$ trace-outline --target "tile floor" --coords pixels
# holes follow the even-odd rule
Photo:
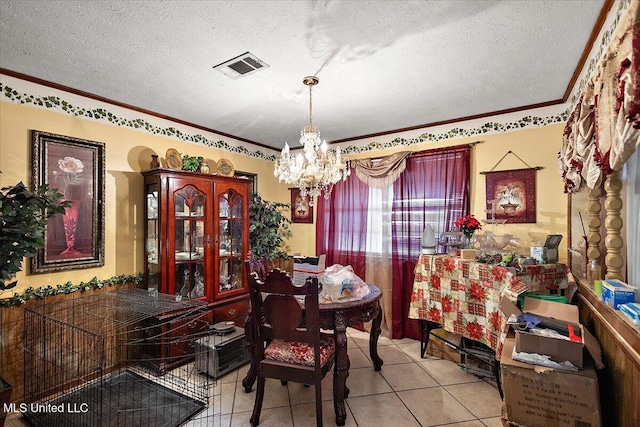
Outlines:
[[[368,357],[368,333],[348,328],[348,350],[351,364],[347,383],[350,389],[350,395],[346,402],[347,418],[345,426],[379,426],[391,427],[430,426],[467,427],[500,426],[501,399],[494,385],[466,373],[453,362],[432,358],[421,359],[419,355],[420,345],[419,341],[408,339],[396,340],[380,337],[378,351],[384,362],[381,372],[375,372]],[[279,380],[268,379],[260,421],[262,426],[285,427],[315,426],[314,388],[293,383],[283,386]],[[245,393],[241,382],[249,367],[245,365],[236,371],[226,375],[217,381],[213,389],[213,405],[209,410],[215,415],[205,423],[217,427],[248,427],[255,396],[255,389],[250,393]],[[326,426],[336,425],[332,399],[332,374],[328,373],[322,384],[323,404],[323,419]],[[18,418],[7,420],[7,427],[21,427],[27,424]]]

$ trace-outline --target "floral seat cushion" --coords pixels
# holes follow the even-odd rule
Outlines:
[[[264,353],[265,359],[309,366],[314,366],[314,348],[312,344],[308,343],[293,341],[276,340],[271,341],[266,348]],[[321,364],[324,365],[327,361],[335,352],[335,346],[333,337],[327,337],[326,341],[323,339],[320,346],[320,354]]]

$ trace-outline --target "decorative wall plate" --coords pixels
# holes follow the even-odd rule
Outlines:
[[[176,149],[172,148],[171,148],[167,150],[166,155],[166,159],[167,167],[171,168],[172,169],[182,169],[182,159],[180,154]]]
[[[219,175],[231,177],[234,176],[235,171],[234,168],[233,164],[227,159],[219,159],[216,165],[217,167],[217,172]]]

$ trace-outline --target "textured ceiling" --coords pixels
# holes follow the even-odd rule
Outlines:
[[[279,149],[287,142],[298,141],[300,128],[308,121],[308,90],[301,82],[306,75],[318,75],[320,83],[313,91],[314,122],[328,142],[563,99],[605,0],[521,1],[128,1],[1,1],[0,6],[0,67]],[[270,65],[263,70],[234,80],[211,67],[248,51]]]

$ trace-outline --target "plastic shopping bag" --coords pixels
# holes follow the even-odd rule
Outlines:
[[[321,299],[325,301],[338,301],[346,299],[360,299],[367,295],[369,291],[367,284],[359,277],[355,274],[351,265],[343,266],[339,264],[335,264],[325,269],[324,273],[323,288],[321,295]]]

